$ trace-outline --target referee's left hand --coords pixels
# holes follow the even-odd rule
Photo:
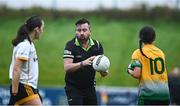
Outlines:
[[[103,77],[107,76],[109,72],[108,73],[108,69],[107,71],[101,72],[100,73],[102,77]]]

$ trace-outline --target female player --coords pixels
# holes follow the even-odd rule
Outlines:
[[[17,36],[12,41],[12,43],[14,47],[12,57],[12,59],[9,72],[9,77],[11,80],[10,93],[11,97],[10,98],[9,105],[41,105],[41,101],[40,96],[38,92],[37,86],[38,80],[38,71],[39,73],[38,64],[38,60],[35,47],[33,43],[33,42],[35,39],[39,39],[41,33],[43,32],[44,22],[39,16],[33,16],[28,19],[25,22],[19,29],[17,32]]]
[[[167,74],[165,59],[165,56],[163,52],[153,44],[153,40],[154,41],[156,36],[155,32],[153,28],[149,26],[145,26],[140,30],[139,37],[140,38],[139,43],[139,49],[135,50],[133,54],[132,55],[132,60],[129,66],[128,67],[128,73],[134,77],[135,78],[139,79],[139,85],[138,104],[141,105],[167,105],[170,103],[169,98],[169,92]],[[143,47],[141,46],[144,45]]]

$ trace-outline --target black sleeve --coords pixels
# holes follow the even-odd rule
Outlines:
[[[69,43],[71,42],[68,42],[65,47],[64,52],[64,54],[63,58],[72,58],[73,60],[74,56],[73,51],[73,46]]]
[[[104,53],[103,47],[102,46],[100,42],[99,43],[99,55],[103,55]]]

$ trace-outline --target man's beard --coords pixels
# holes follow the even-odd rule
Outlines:
[[[89,40],[89,35],[87,38],[83,37],[79,36],[81,37],[77,37],[78,40],[85,42]]]

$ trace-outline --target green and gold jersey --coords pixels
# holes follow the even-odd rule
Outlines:
[[[132,55],[132,60],[131,65],[134,67],[141,67],[141,76],[139,80],[139,98],[143,99],[154,100],[165,100],[169,99],[169,92],[168,83],[166,66],[165,61],[165,56],[163,52],[158,48],[155,46],[151,44],[147,44],[149,45],[144,45],[143,49],[142,47],[143,52],[148,58],[142,55],[139,49],[135,50],[133,54]],[[150,58],[152,59],[147,59]]]

